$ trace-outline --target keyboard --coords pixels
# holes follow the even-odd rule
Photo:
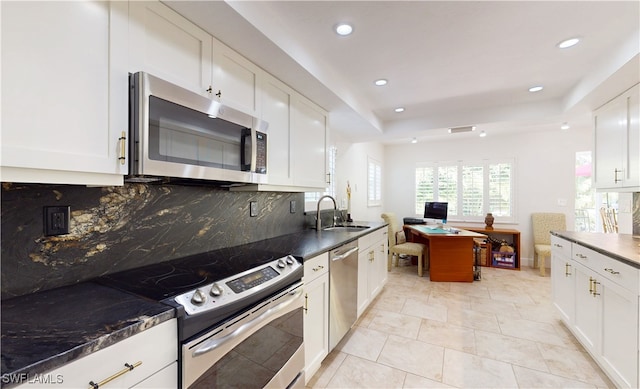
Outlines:
[[[425,224],[425,223],[424,219],[420,218],[407,217],[403,219],[404,224],[410,225],[411,224]]]

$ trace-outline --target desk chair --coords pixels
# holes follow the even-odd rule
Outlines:
[[[618,226],[616,213],[615,209],[611,208],[602,207],[600,210],[603,226],[603,231],[606,233],[618,233]]]
[[[398,224],[396,216],[394,213],[382,213],[381,217],[388,223],[388,237],[389,243],[388,266],[388,271],[390,271],[393,261],[393,257],[396,256],[396,267],[398,264],[398,256],[402,254],[418,257],[418,274],[421,278],[423,274],[423,262],[425,268],[428,268],[428,259],[425,253],[425,244],[407,242],[402,227]]]
[[[551,257],[551,239],[550,231],[555,230],[566,230],[566,219],[564,214],[560,213],[532,213],[532,220],[534,244],[534,267],[538,266],[538,258],[539,260],[540,276],[545,276],[545,257]]]

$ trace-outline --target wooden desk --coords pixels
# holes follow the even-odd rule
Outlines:
[[[514,270],[520,270],[520,258],[521,254],[520,245],[520,231],[513,229],[496,228],[481,226],[483,227],[455,227],[460,228],[490,236],[497,240],[506,240],[508,243],[513,245],[516,254],[515,259],[515,265],[513,268],[499,267]],[[500,247],[492,247],[491,243],[488,241],[486,246],[488,258],[487,259],[487,264],[489,267],[493,267],[492,255],[492,251],[498,251]]]
[[[461,229],[457,229],[457,233],[453,233],[445,230],[430,228],[424,225],[405,225],[404,228],[408,241],[427,244],[428,249],[430,281],[474,282],[473,268],[474,263],[473,238],[485,238],[486,236],[482,234]]]

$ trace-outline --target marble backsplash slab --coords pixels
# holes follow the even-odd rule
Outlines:
[[[230,192],[225,189],[202,186],[127,184],[122,187],[96,187],[3,183],[1,202],[1,289],[2,299],[76,283],[106,274],[221,248],[252,242],[298,231],[304,228],[304,193],[260,192]],[[70,234],[57,236],[43,236],[43,206],[71,206]],[[257,201],[259,212],[257,218],[249,215],[249,201]],[[297,213],[290,213],[290,201],[297,201]]]

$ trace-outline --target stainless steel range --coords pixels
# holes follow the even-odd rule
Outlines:
[[[103,277],[102,281],[108,285],[176,307],[179,327],[180,388],[242,387],[304,387],[304,370],[302,264],[293,256],[255,249],[249,245],[215,251],[123,272]]]

